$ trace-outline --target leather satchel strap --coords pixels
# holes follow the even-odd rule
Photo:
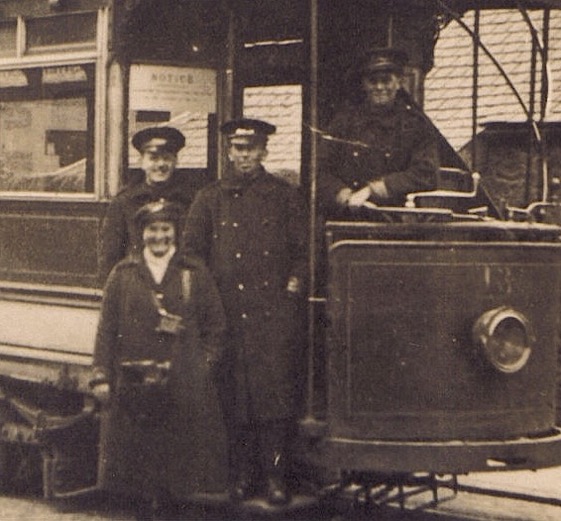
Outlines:
[[[189,302],[191,295],[191,276],[192,274],[190,270],[182,270],[182,296],[185,303]]]

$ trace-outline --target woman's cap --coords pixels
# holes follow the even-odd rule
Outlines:
[[[167,201],[164,199],[160,199],[160,200],[146,204],[137,211],[134,217],[135,223],[139,229],[144,228],[147,224],[158,221],[172,222],[176,224],[180,219],[183,213],[183,207],[177,203]]]

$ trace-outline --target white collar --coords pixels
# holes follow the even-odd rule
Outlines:
[[[155,256],[146,246],[143,251],[143,256],[147,266],[157,284],[161,284],[162,281],[168,267],[170,261],[176,251],[176,247],[172,246],[166,254],[160,257]]]

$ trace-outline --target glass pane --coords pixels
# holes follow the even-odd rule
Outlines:
[[[302,85],[276,85],[270,86],[248,87],[244,89],[243,106],[243,113],[244,117],[264,120],[277,126],[277,131],[269,138],[267,159],[262,164],[272,173],[284,178],[294,184],[299,184],[300,180],[301,158],[302,94]]]
[[[95,46],[96,38],[96,13],[83,13],[79,14],[65,15],[33,19],[26,20],[27,36],[27,50],[33,50],[35,48],[40,47],[69,44],[91,43]]]
[[[16,21],[7,21],[5,22],[0,22],[0,56],[5,57],[16,56],[16,33],[17,25]]]
[[[86,66],[71,67],[27,70],[29,86],[17,89],[0,89],[0,158],[0,191],[51,192],[60,193],[93,192],[93,173],[91,157],[93,146],[92,126],[93,122],[92,104],[93,100],[92,89],[93,75],[88,74],[90,82],[78,82],[79,68],[85,76]],[[51,83],[54,76],[59,82],[45,84],[47,78]],[[67,83],[63,82],[65,71],[69,74]]]

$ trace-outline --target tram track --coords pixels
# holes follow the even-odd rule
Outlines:
[[[387,521],[402,519],[404,521],[473,520],[482,521],[561,521],[561,499],[560,495],[549,494],[547,489],[536,492],[517,490],[515,486],[492,487],[483,485],[459,483],[455,491],[447,485],[439,486],[439,499],[435,504],[428,492],[409,498],[404,511],[388,513]],[[559,489],[561,494],[561,481],[558,481]],[[387,518],[372,518],[381,521]]]
[[[167,521],[349,521],[559,521],[561,517],[561,504],[557,498],[545,498],[529,494],[521,494],[469,486],[460,486],[457,495],[443,487],[438,503],[434,504],[430,491],[409,497],[403,510],[397,504],[387,504],[366,509],[353,507],[334,509],[312,508],[308,510],[296,510],[282,514],[248,512],[207,509],[182,509],[175,515],[161,517]],[[134,517],[129,509],[120,504],[109,504],[100,499],[85,498],[62,502],[50,502],[39,498],[6,496],[0,498],[0,512],[2,521],[14,521],[24,519],[28,521],[113,521],[133,521]]]

